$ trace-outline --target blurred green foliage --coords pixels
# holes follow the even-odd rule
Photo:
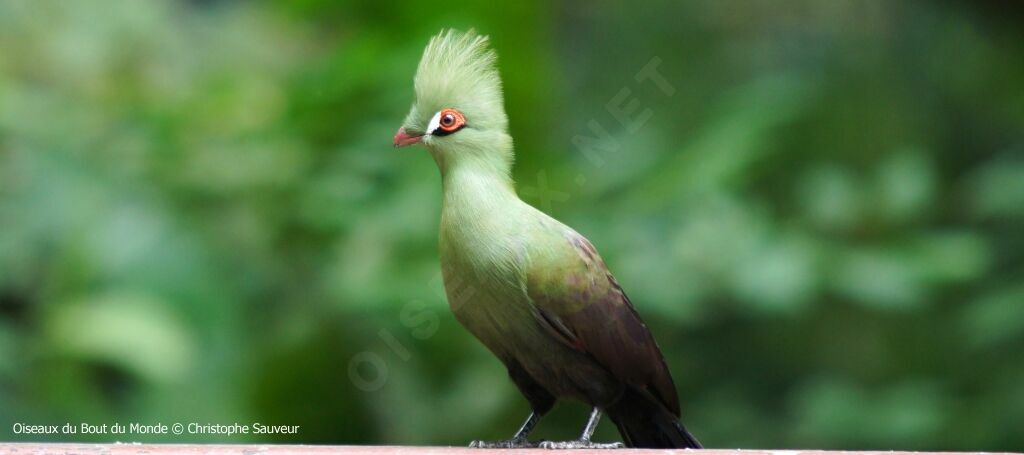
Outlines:
[[[1019,5],[995,2],[743,2],[711,0],[625,4],[606,2],[411,3],[391,10],[385,3],[306,0],[295,2],[0,2],[0,439],[452,444],[508,436],[528,411],[498,362],[452,320],[442,296],[436,245],[440,187],[434,163],[422,149],[392,150],[389,141],[411,102],[413,72],[426,39],[443,27],[475,28],[491,36],[499,55],[518,158],[515,176],[525,198],[586,234],[600,249],[658,338],[676,378],[688,427],[711,447],[1020,450],[1024,445],[1024,43]],[[253,423],[301,425],[300,434],[280,436],[33,436],[12,434],[12,423]],[[569,438],[581,428],[586,409],[566,403],[541,424],[538,437]],[[624,89],[651,118],[634,132],[617,122],[605,106]],[[573,136],[591,136],[592,121],[609,132],[595,160],[573,146]],[[674,95],[633,76],[656,56]],[[598,436],[618,437],[607,423]]]

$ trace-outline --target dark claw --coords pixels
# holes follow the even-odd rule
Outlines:
[[[624,448],[623,444],[619,442],[611,443],[598,443],[587,440],[572,440],[568,441],[543,441],[538,444],[537,447],[545,449],[615,449]]]
[[[475,440],[470,443],[469,447],[472,448],[497,449],[531,448],[539,447],[537,445],[524,438],[513,438],[513,439],[497,441],[487,441]]]

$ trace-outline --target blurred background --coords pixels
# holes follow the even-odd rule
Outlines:
[[[596,244],[656,336],[676,377],[686,424],[709,447],[979,450],[1024,450],[1024,26],[1024,11],[1016,1],[667,1],[638,5],[603,1],[410,3],[394,10],[377,1],[181,2],[155,1],[0,2],[0,440],[454,444],[509,437],[529,411],[498,362],[453,320],[443,296],[436,245],[440,203],[439,173],[425,149],[392,149],[390,140],[412,102],[412,78],[423,46],[441,27],[475,28],[493,39],[506,89],[506,104],[518,153],[515,175],[523,198],[574,227]],[[18,435],[16,424],[188,423],[301,425],[296,435],[256,436]],[[562,440],[578,435],[588,410],[566,402],[541,424],[536,437]],[[623,125],[606,107],[632,101],[646,122]],[[655,60],[673,95],[635,75]],[[595,136],[594,125],[610,135],[582,151],[572,138]],[[618,439],[612,424],[603,423],[598,438]]]

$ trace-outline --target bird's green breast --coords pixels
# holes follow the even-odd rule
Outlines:
[[[550,327],[541,322],[544,317],[529,295],[530,282],[543,286],[558,287],[566,271],[579,265],[579,257],[567,239],[573,231],[521,201],[511,190],[506,193],[492,181],[468,174],[446,177],[440,236],[440,250],[445,286],[452,311],[461,324],[508,365],[512,359],[547,390],[558,396],[584,398],[605,402],[617,389],[605,370],[589,357],[555,338]],[[550,309],[564,310],[568,302],[544,301]]]
[[[527,246],[524,237],[521,203],[510,188],[504,188],[500,182],[473,173],[446,175],[444,204],[440,229],[440,256],[446,292],[452,310],[457,319],[489,348],[500,356],[509,355],[512,342],[534,328],[525,289],[525,268],[527,259]]]

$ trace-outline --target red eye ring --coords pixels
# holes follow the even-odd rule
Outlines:
[[[439,116],[439,129],[446,133],[452,133],[460,129],[465,126],[465,118],[462,113],[455,109],[451,108],[447,108],[440,111]]]

